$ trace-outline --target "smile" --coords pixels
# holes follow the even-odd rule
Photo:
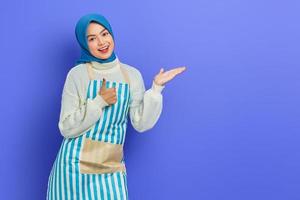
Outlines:
[[[101,51],[105,50],[109,48],[109,45],[108,45],[104,47],[97,50]]]

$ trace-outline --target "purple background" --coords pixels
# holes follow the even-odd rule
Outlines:
[[[106,16],[112,25],[116,40],[116,53],[123,62],[136,67],[142,72],[146,87],[150,87],[153,78],[161,66],[167,69],[177,66],[186,65],[188,70],[168,84],[163,92],[164,98],[164,108],[160,119],[153,129],[143,134],[139,134],[129,125],[125,148],[127,164],[129,195],[131,200],[197,199],[210,200],[300,200],[300,174],[300,107],[300,68],[299,50],[300,42],[300,1],[248,0],[184,0],[156,0],[146,1],[130,0],[98,1],[60,0],[44,1],[36,0],[26,1],[1,2],[1,25],[1,109],[0,182],[1,200],[19,199],[45,199],[48,178],[51,167],[62,140],[57,124],[59,119],[61,95],[66,75],[79,55],[79,47],[75,39],[74,28],[79,17],[90,12],[98,12]]]

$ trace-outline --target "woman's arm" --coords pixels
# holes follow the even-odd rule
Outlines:
[[[159,118],[162,111],[163,101],[163,97],[161,93],[164,87],[156,84],[153,82],[152,86],[149,90],[145,91],[144,81],[138,70],[134,80],[132,80],[133,84],[131,84],[131,100],[129,112],[132,126],[139,132],[143,132],[149,130],[155,125]]]
[[[100,117],[102,113],[103,108],[108,105],[102,98],[98,92],[97,95],[94,99],[86,99],[86,94],[80,94],[84,92],[82,84],[81,86],[79,81],[76,82],[76,77],[73,76],[72,69],[68,74],[64,86],[62,96],[60,117],[58,125],[61,133],[65,138],[73,138],[77,137],[81,135],[91,127]]]
[[[130,114],[131,122],[134,128],[139,132],[143,132],[152,128],[158,120],[162,110],[163,98],[161,92],[165,86],[166,83],[170,81],[179,74],[186,70],[186,67],[179,67],[166,71],[162,67],[159,73],[155,76],[153,81],[152,88],[145,92],[145,88],[144,84],[143,79],[139,71],[137,69],[136,77],[134,77],[134,82],[132,92],[132,101],[130,107]]]

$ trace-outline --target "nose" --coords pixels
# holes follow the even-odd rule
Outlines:
[[[101,46],[104,42],[103,37],[102,39],[99,35],[97,38],[98,42],[98,46],[99,44]]]

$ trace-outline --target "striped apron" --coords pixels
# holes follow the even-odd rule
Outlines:
[[[48,182],[47,196],[47,200],[123,200],[127,200],[128,198],[125,164],[123,154],[123,146],[125,139],[127,124],[127,117],[130,97],[128,76],[125,69],[119,66],[126,82],[125,83],[106,81],[106,88],[116,87],[117,96],[117,102],[104,108],[99,120],[81,136],[74,138],[64,138],[56,158],[52,167]],[[102,80],[94,79],[93,73],[91,68],[91,64],[87,64],[88,73],[90,78],[87,93],[87,98],[95,98],[102,84]]]

